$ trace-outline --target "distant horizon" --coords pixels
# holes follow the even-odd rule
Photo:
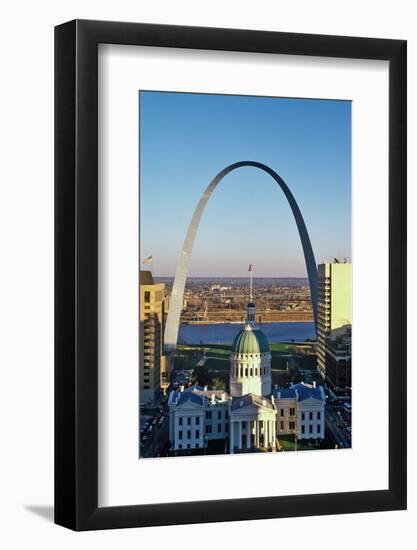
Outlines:
[[[225,276],[219,275],[201,275],[195,276],[189,275],[186,280],[193,279],[248,279],[248,277],[240,275],[229,275]],[[295,276],[268,276],[253,276],[253,280],[260,279],[287,279],[308,280],[308,276],[299,276],[301,277]],[[153,275],[152,273],[153,278],[158,279],[175,279],[175,275]]]
[[[186,280],[191,279],[249,279],[249,274],[243,275],[242,274],[236,275],[229,275],[188,275]],[[259,275],[253,274],[253,280],[260,279],[291,279],[304,280],[308,281],[308,276],[286,275]],[[165,275],[155,274],[149,269],[145,269],[141,268],[140,271],[147,271],[151,273],[154,279],[175,279],[175,274],[169,275]],[[349,260],[345,263],[351,263]]]

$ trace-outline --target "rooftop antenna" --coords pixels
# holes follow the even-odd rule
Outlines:
[[[253,267],[251,263],[248,270],[250,274],[250,303],[254,302],[253,301]]]

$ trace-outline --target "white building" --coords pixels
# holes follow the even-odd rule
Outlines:
[[[230,395],[223,391],[202,388],[195,386],[171,392],[168,403],[170,412],[170,435],[171,449],[175,451],[205,449],[211,440],[224,441],[224,452],[250,452],[256,450],[277,451],[279,435],[294,434],[299,439],[324,439],[325,396],[322,387],[311,386],[303,383],[294,385],[286,389],[276,387],[271,392],[271,354],[268,340],[265,335],[255,324],[255,304],[251,301],[248,305],[245,327],[235,336],[230,357]]]
[[[208,441],[214,439],[227,440],[229,433],[230,396],[223,391],[210,391],[195,386],[184,390],[183,386],[179,391],[171,392],[168,403],[170,412],[169,425],[169,430],[171,445],[174,450],[201,449],[207,446]]]

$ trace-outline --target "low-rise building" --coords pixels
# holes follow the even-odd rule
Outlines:
[[[229,432],[230,396],[223,391],[215,390],[210,391],[205,388],[195,386],[186,389],[182,386],[179,391],[172,391],[169,397],[168,403],[170,414],[169,432],[172,450],[195,450],[207,447],[208,441],[217,439],[226,440]]]
[[[298,439],[323,439],[325,430],[325,394],[322,386],[316,387],[315,384],[311,385],[303,383],[299,383],[291,386],[285,389],[278,388],[274,388],[273,395],[275,396],[278,410],[277,421],[277,435],[295,434]]]

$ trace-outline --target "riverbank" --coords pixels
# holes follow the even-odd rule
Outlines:
[[[206,325],[243,325],[242,321],[223,321],[210,320],[208,321],[186,321],[181,324],[184,325],[203,326]],[[267,321],[259,323],[260,328],[263,324],[278,323],[298,323],[302,322],[309,323],[314,321],[309,317],[308,318],[294,319],[289,318],[280,320],[282,319],[275,320],[271,322]]]

